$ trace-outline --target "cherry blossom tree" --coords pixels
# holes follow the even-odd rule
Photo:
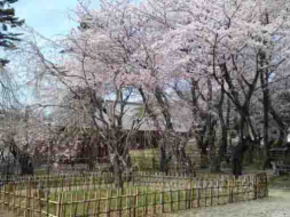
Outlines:
[[[66,92],[70,94],[79,105],[78,111],[87,114],[86,127],[92,128],[96,130],[100,139],[100,143],[106,144],[108,147],[110,159],[115,177],[117,186],[122,187],[125,176],[132,172],[132,167],[129,154],[130,138],[136,132],[140,125],[140,120],[132,120],[129,130],[124,130],[124,117],[126,114],[129,100],[133,97],[134,93],[132,86],[133,79],[132,72],[134,68],[132,64],[132,57],[135,51],[140,45],[133,40],[139,33],[140,25],[135,17],[133,12],[134,8],[128,1],[116,2],[103,1],[101,5],[101,9],[94,11],[81,4],[78,9],[77,13],[80,25],[79,29],[72,30],[71,34],[59,42],[58,52],[53,60],[49,60],[40,47],[33,43],[30,44],[30,49],[35,62],[42,68],[40,77],[46,80],[52,79],[58,82]]]
[[[266,1],[178,1],[171,1],[155,0],[151,1],[146,1],[143,13],[168,30],[159,44],[163,41],[164,51],[167,63],[163,64],[169,70],[180,71],[175,68],[180,65],[185,68],[189,63],[193,66],[191,70],[192,76],[196,77],[200,74],[204,77],[209,76],[208,81],[214,80],[215,82],[223,92],[232,102],[240,115],[240,144],[235,148],[233,156],[233,172],[237,175],[241,174],[241,165],[243,154],[248,147],[247,143],[251,140],[255,140],[254,130],[251,124],[250,107],[253,95],[259,83],[259,77],[263,87],[269,79],[270,74],[277,70],[277,69],[284,60],[283,55],[288,55],[288,46],[285,46],[285,42],[288,41],[287,33],[288,29],[288,7],[283,6],[289,3],[285,1],[278,1],[274,2]],[[269,104],[267,94],[264,90],[264,104]],[[264,139],[267,140],[266,133],[264,133]],[[265,109],[265,116],[269,111]],[[266,144],[266,151],[268,150],[268,145]],[[209,99],[211,94],[209,88]],[[278,54],[279,58],[273,55]],[[173,68],[171,63],[175,63]]]
[[[233,174],[241,175],[244,154],[253,143],[259,143],[261,131],[255,124],[253,103],[261,103],[263,110],[263,134],[265,157],[268,158],[269,148],[268,133],[270,114],[284,132],[285,126],[271,100],[270,85],[272,81],[282,79],[288,66],[289,46],[289,3],[285,0],[272,1],[234,0],[201,1],[197,0],[144,0],[139,5],[127,1],[102,0],[98,9],[94,10],[82,2],[77,9],[77,18],[80,26],[63,39],[52,43],[51,54],[49,48],[42,49],[35,41],[28,43],[31,60],[36,68],[37,81],[41,83],[46,100],[50,97],[48,93],[57,93],[58,97],[56,104],[66,107],[68,113],[60,112],[60,119],[68,120],[76,114],[70,124],[86,125],[96,130],[101,143],[108,145],[110,159],[116,179],[116,184],[121,187],[124,180],[123,171],[130,173],[132,169],[129,153],[131,138],[140,127],[145,116],[151,121],[162,138],[159,145],[162,171],[167,171],[166,165],[174,155],[180,163],[192,169],[192,160],[186,155],[185,148],[188,140],[194,137],[200,144],[201,149],[210,157],[212,166],[218,168],[227,151],[228,134],[229,128],[234,128],[239,133],[239,143],[234,149],[232,154]],[[142,101],[145,113],[132,122],[128,130],[124,130],[126,113],[131,99]],[[179,133],[174,123],[175,113],[181,107],[187,107],[189,112],[180,119],[187,124],[185,136]],[[233,127],[230,123],[232,114],[240,116]],[[45,91],[43,87],[48,87],[51,91]],[[71,140],[78,141],[77,136]],[[70,96],[67,102],[65,96]],[[231,112],[231,106],[235,111]]]

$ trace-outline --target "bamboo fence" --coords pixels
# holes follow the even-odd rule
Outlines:
[[[16,216],[31,217],[113,217],[132,217],[159,216],[164,213],[176,212],[176,211],[196,208],[213,206],[241,201],[254,200],[268,196],[268,188],[267,177],[265,173],[258,174],[242,176],[237,179],[231,176],[221,176],[214,180],[205,178],[181,177],[155,175],[147,176],[145,174],[134,177],[134,181],[129,182],[125,184],[123,189],[114,188],[113,183],[99,183],[94,181],[99,179],[94,179],[90,176],[82,180],[87,183],[72,185],[74,183],[66,180],[79,180],[76,178],[64,179],[68,177],[58,178],[58,185],[39,186],[39,179],[31,179],[20,182],[10,182],[4,185],[0,189],[0,205],[4,208],[11,210]],[[71,188],[66,184],[71,183]]]

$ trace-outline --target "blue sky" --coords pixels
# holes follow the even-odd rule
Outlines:
[[[77,0],[20,0],[11,6],[16,9],[16,14],[19,18],[24,19],[27,25],[33,28],[44,36],[49,37],[57,35],[61,35],[69,32],[72,27],[77,25],[69,17],[72,12],[75,8],[77,4]]]

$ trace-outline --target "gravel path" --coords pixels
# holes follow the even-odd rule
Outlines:
[[[269,198],[264,199],[255,201],[244,202],[215,207],[201,209],[197,209],[175,214],[171,217],[290,217],[290,191],[278,190],[271,190]]]

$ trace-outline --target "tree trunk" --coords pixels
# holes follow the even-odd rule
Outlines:
[[[225,94],[223,88],[221,90],[221,95],[218,106],[218,113],[221,131],[221,138],[219,142],[219,148],[217,156],[215,158],[214,163],[212,167],[212,172],[220,172],[221,170],[221,163],[225,156],[227,149],[227,136],[228,138],[227,122],[230,122],[224,119],[223,110],[224,96]],[[229,113],[229,106],[228,104],[227,112]]]
[[[272,105],[273,104],[269,104],[269,111],[271,115],[277,124],[278,124],[280,133],[279,138],[279,139],[282,143],[283,144],[285,142],[286,136],[287,127],[285,125],[282,119],[279,115],[275,110]]]
[[[159,145],[160,155],[160,171],[166,173],[166,175],[169,171],[169,164],[171,160],[172,156],[167,153],[166,150],[166,145],[167,141],[164,137]]]
[[[111,142],[108,147],[109,149],[110,160],[112,167],[113,172],[114,174],[114,178],[115,186],[118,188],[123,188],[123,185],[125,181],[130,181],[132,174],[132,165],[128,147],[124,144],[124,141],[117,140],[118,136],[120,136],[120,133],[117,129],[116,132],[111,134],[116,136]]]
[[[269,153],[270,147],[268,129],[269,131],[269,113],[270,97],[268,85],[269,79],[269,74],[268,70],[264,69],[263,69],[267,63],[266,56],[265,52],[261,51],[260,54],[260,68],[261,66],[260,81],[262,86],[263,98],[263,121],[264,123],[263,128],[263,132],[264,152],[264,160],[263,169],[265,169],[270,166],[269,157],[270,159]]]
[[[18,161],[19,161],[21,169],[21,174],[19,175],[34,175],[34,170],[33,163],[31,157],[27,154],[20,154]]]
[[[16,145],[13,135],[8,135],[5,142],[9,145],[9,149],[17,162],[18,160],[18,162],[20,166],[20,175],[34,175],[34,170],[32,158],[28,154],[24,152]]]
[[[248,115],[247,113],[248,109],[244,108],[244,109],[240,111],[240,141],[238,145],[234,148],[232,155],[232,173],[237,177],[241,175],[242,175],[243,167],[243,162],[244,154],[248,147],[248,141],[250,138],[247,120]]]
[[[111,156],[113,169],[115,185],[117,188],[123,188],[124,178],[123,180],[123,175],[122,164],[119,158],[116,154],[112,154],[112,158]]]
[[[227,143],[227,139],[228,135],[227,128],[226,126],[222,126],[221,129],[222,132],[220,133],[222,134],[221,137],[219,145],[218,155],[216,157],[213,167],[212,172],[220,172],[221,170],[221,162],[225,159],[226,151],[227,153],[227,148],[228,144]]]

